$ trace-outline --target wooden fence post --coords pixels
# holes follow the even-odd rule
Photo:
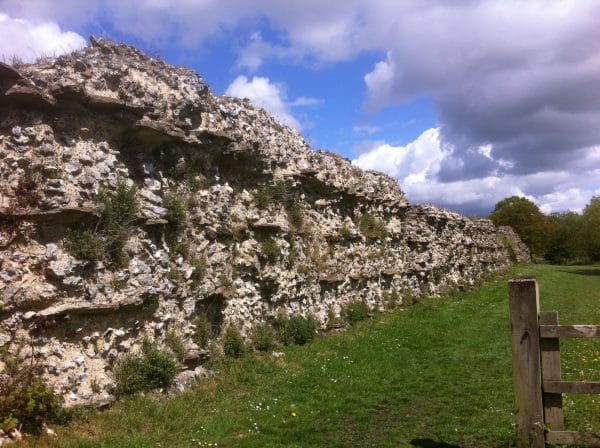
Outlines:
[[[561,381],[560,346],[560,338],[544,338],[540,340],[541,354],[542,380]],[[564,423],[562,393],[543,393],[544,415],[544,421],[549,430],[560,431],[564,430]],[[540,312],[540,325],[559,325],[558,313],[556,311]]]
[[[512,335],[513,370],[515,392],[516,412],[517,448],[545,448],[545,442],[542,395],[539,326],[539,295],[537,281],[533,279],[516,279],[509,281],[509,302],[511,319]]]

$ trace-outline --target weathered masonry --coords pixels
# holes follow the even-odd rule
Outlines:
[[[205,312],[216,329],[231,323],[246,331],[257,322],[275,319],[279,313],[312,313],[323,323],[347,301],[364,298],[372,307],[381,307],[385,300],[404,302],[426,295],[437,295],[449,288],[471,288],[484,277],[530,257],[525,247],[509,228],[497,228],[488,220],[472,219],[431,206],[411,205],[395,181],[379,173],[362,171],[341,156],[311,149],[301,136],[243,100],[214,96],[198,74],[148,57],[133,47],[92,38],[90,47],[71,54],[17,67],[0,65],[0,295],[2,302],[0,344],[15,350],[19,342],[28,341],[22,356],[36,356],[44,366],[48,381],[64,394],[67,405],[108,399],[109,367],[122,354],[138,348],[146,336],[162,344],[168,332],[175,332],[185,341],[190,369],[207,354],[191,341],[194,317]]]

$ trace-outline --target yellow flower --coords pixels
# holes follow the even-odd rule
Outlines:
[[[294,418],[295,417],[297,416],[296,412],[292,411],[291,414]]]

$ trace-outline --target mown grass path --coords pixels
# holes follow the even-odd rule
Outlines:
[[[168,400],[154,394],[122,401],[108,411],[92,415],[65,428],[57,427],[60,439],[31,439],[29,446],[108,447],[416,447],[426,448],[509,447],[514,441],[510,332],[507,298],[507,277],[488,283],[475,293],[461,293],[445,299],[430,299],[411,307],[376,316],[343,333],[319,338],[308,346],[282,348],[283,356],[260,355],[225,362],[219,369],[218,378],[201,382],[195,389]],[[600,323],[600,267],[557,267],[532,265],[516,268],[510,275],[536,276],[540,282],[542,310],[559,310],[562,323]],[[563,368],[566,378],[600,380],[600,343],[587,341],[569,341],[564,345]],[[566,423],[574,430],[600,430],[600,404],[592,397],[578,398],[566,397]]]

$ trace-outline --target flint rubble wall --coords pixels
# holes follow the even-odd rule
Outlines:
[[[237,325],[246,333],[256,322],[275,320],[279,314],[313,314],[322,324],[348,301],[365,299],[372,308],[382,308],[386,300],[397,295],[399,304],[457,287],[472,287],[484,277],[530,258],[526,248],[510,228],[496,228],[489,220],[473,219],[427,205],[411,205],[395,181],[380,173],[362,171],[340,156],[312,149],[298,133],[277,123],[271,116],[244,100],[214,96],[198,74],[148,57],[132,47],[92,38],[90,47],[71,54],[19,67],[0,66],[0,327],[0,344],[15,350],[18,341],[28,341],[20,356],[35,355],[45,368],[47,379],[64,397],[67,405],[109,400],[110,366],[120,355],[139,348],[144,336],[163,343],[168,331],[176,331],[186,342],[190,369],[207,354],[191,342],[194,316],[206,312],[216,326]],[[129,229],[125,252],[128,260],[123,267],[111,266],[105,259],[92,262],[75,259],[65,248],[65,235],[83,222],[92,227],[102,213],[100,191],[114,192],[120,181],[136,187],[141,210]],[[188,217],[175,232],[169,222],[168,196],[182,199]]]

